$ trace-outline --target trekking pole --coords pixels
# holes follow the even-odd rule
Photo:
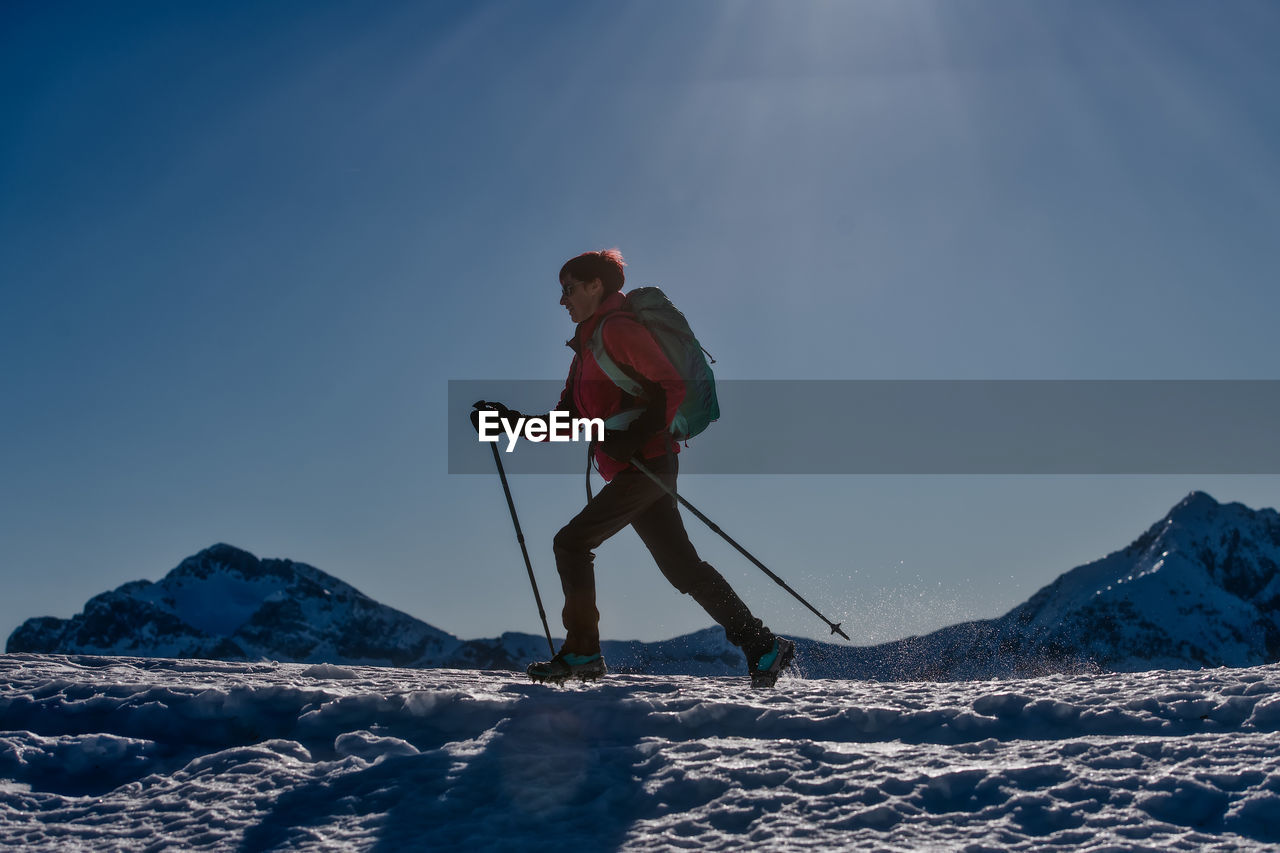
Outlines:
[[[769,569],[689,502],[673,490],[637,459],[633,458],[630,463],[650,478],[669,495],[673,497],[730,544],[779,585],[804,605],[827,624],[833,634],[838,634],[847,640],[851,639],[841,630],[841,623],[832,622],[786,583],[783,579]]]
[[[539,613],[552,657],[555,657],[555,650],[542,601],[539,592],[524,538],[496,442],[490,444],[494,459],[515,529],[517,540],[520,546]],[[488,409],[490,405],[485,401],[479,401],[472,406],[476,410]]]

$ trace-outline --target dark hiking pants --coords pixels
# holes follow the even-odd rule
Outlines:
[[[700,559],[685,530],[676,501],[641,471],[629,467],[614,477],[554,538],[554,552],[565,598],[562,616],[567,637],[562,650],[579,654],[594,654],[600,650],[599,615],[596,605],[593,550],[630,523],[649,550],[663,575],[679,592],[691,595],[724,630],[729,641],[743,650],[750,661],[772,648],[773,635],[751,612],[716,569]],[[646,466],[674,491],[679,463],[674,453],[645,461]]]

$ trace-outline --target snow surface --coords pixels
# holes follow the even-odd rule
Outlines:
[[[1280,666],[944,683],[784,679],[775,691],[752,691],[744,678],[612,675],[599,685],[556,688],[532,684],[514,673],[140,658],[0,655],[0,847],[32,850],[421,850],[800,849],[1136,850],[1273,849],[1280,843]]]

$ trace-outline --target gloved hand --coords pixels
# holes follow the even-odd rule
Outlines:
[[[654,434],[652,430],[637,423],[624,430],[607,430],[604,439],[600,445],[600,450],[613,459],[619,462],[629,462],[643,447]]]
[[[660,388],[655,387],[648,393],[652,401],[639,416],[623,430],[606,430],[605,437],[599,448],[609,457],[620,462],[630,462],[652,437],[665,429],[663,413],[665,409],[664,400]]]
[[[507,407],[503,403],[485,401],[481,400],[474,404],[470,417],[471,423],[478,434],[480,430],[479,419],[480,411],[493,411],[498,413],[499,422],[506,425],[506,429],[514,431],[519,420],[525,417],[522,413]]]

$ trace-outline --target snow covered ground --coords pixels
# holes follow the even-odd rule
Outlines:
[[[29,850],[136,850],[679,849],[1034,849],[1131,850],[1274,849],[1280,842],[1280,666],[984,682],[894,683],[785,679],[776,691],[750,691],[744,677],[612,676],[598,686],[555,688],[531,684],[516,673],[6,654],[0,664],[0,847]]]

